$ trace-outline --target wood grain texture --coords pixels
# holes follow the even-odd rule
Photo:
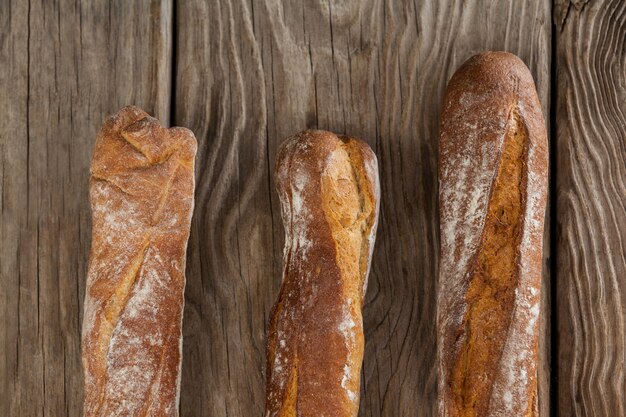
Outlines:
[[[626,62],[626,2],[618,0],[571,2],[558,0],[556,4],[557,86],[556,126],[557,130],[557,205],[556,209],[557,235],[556,247],[557,253],[558,385],[558,412],[561,417],[583,416],[587,417],[626,416]]]
[[[197,202],[189,249],[182,402],[182,415],[215,416],[262,415],[264,395],[265,325],[279,288],[283,234],[272,175],[277,147],[285,137],[310,126],[348,133],[366,139],[379,155],[383,197],[381,224],[365,310],[366,352],[363,374],[361,416],[433,416],[435,411],[435,296],[438,246],[436,156],[438,110],[447,79],[467,57],[485,49],[502,49],[516,53],[531,67],[545,112],[548,108],[550,43],[550,5],[548,0],[491,2],[368,0],[360,2],[250,0],[214,1],[22,1],[0,1],[0,112],[0,173],[2,217],[0,231],[0,313],[5,318],[0,326],[0,415],[79,415],[82,397],[79,334],[90,230],[87,191],[88,165],[96,132],[104,117],[126,104],[136,104],[167,124],[170,111],[170,70],[175,69],[175,122],[193,128],[200,142],[197,164]],[[547,361],[544,357],[542,409],[546,411]],[[178,32],[171,34],[174,2]],[[172,37],[176,38],[176,60],[171,57]]]
[[[166,122],[169,117],[170,92],[172,7],[170,1],[92,1],[88,2],[58,1],[9,1],[0,1],[0,115],[1,190],[0,281],[0,415],[8,416],[80,416],[82,404],[82,375],[80,361],[80,325],[90,237],[90,214],[88,200],[88,166],[98,127],[106,116],[125,104],[137,104]]]
[[[280,286],[283,234],[272,174],[277,146],[287,137],[306,128],[320,128],[364,138],[379,157],[382,192],[381,218],[364,313],[366,340],[360,416],[432,416],[436,415],[435,328],[435,296],[438,256],[437,171],[437,129],[440,104],[447,80],[463,61],[481,50],[506,50],[518,54],[532,70],[544,111],[548,115],[551,14],[549,1],[463,2],[459,0],[410,2],[373,0],[337,3],[330,1],[284,2],[276,0],[218,0],[214,2],[191,0],[177,4],[175,124],[192,128],[198,139],[196,206],[188,258],[181,407],[182,415],[205,416],[246,416],[263,414],[266,323]],[[548,362],[545,353],[542,357],[540,407],[544,416],[548,409]],[[546,341],[542,339],[542,352],[548,351]],[[547,268],[543,284],[549,284]]]

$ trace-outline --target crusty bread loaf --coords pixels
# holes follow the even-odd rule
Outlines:
[[[185,256],[193,205],[196,142],[192,132],[183,128],[163,129],[157,120],[136,107],[126,107],[105,122],[98,136],[91,165],[90,196],[92,211],[92,241],[86,291],[82,340],[82,354],[85,382],[84,416],[177,416],[182,343],[181,330],[185,280]]]
[[[379,187],[376,157],[367,144],[356,139],[321,131],[305,131],[286,141],[279,151],[276,167],[276,179],[286,237],[284,256],[283,284],[271,317],[268,340],[266,417],[325,416],[344,417],[357,415],[359,406],[360,376],[364,345],[361,309],[366,288],[377,222],[379,201]]]
[[[438,301],[438,339],[439,417],[482,417],[537,416],[537,362],[543,231],[547,189],[547,135],[532,76],[522,61],[510,53],[488,52],[472,57],[457,71],[448,84],[440,122],[439,160],[441,249]]]

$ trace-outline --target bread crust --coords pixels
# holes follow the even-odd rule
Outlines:
[[[90,199],[92,210],[92,240],[87,281],[82,337],[82,355],[85,387],[84,416],[177,416],[182,342],[181,326],[185,283],[185,255],[193,206],[194,180],[194,162],[197,144],[192,132],[183,128],[162,129],[158,121],[136,107],[128,106],[105,121],[97,137],[90,170]]]
[[[485,52],[471,58],[459,68],[450,81],[445,95],[440,123],[439,161],[441,249],[438,300],[438,342],[439,416],[444,417],[537,416],[537,360],[544,218],[547,194],[548,158],[547,136],[540,105],[531,74],[522,61],[514,55],[503,52]]]
[[[377,223],[380,192],[376,157],[367,144],[359,140],[323,131],[305,131],[289,139],[281,146],[276,163],[276,185],[280,200],[286,237],[285,242],[283,280],[279,296],[271,315],[268,336],[266,417],[306,416],[357,416],[359,403],[360,375],[364,344],[361,309],[366,288]]]

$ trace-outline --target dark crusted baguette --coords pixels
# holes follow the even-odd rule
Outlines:
[[[364,345],[361,311],[375,238],[379,201],[379,188],[376,157],[367,144],[356,139],[321,131],[305,131],[288,140],[281,146],[276,165],[276,179],[286,236],[283,281],[279,297],[273,310],[269,327],[268,348],[266,417],[317,416],[349,417],[357,415],[359,406],[360,376]]]
[[[446,417],[537,416],[537,362],[543,233],[547,188],[547,135],[532,76],[522,61],[511,53],[487,52],[471,57],[453,76],[446,91],[440,125],[440,196],[441,252],[438,303],[439,416]]]

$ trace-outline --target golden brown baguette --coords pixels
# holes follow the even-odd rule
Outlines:
[[[91,164],[90,195],[92,211],[92,241],[86,291],[82,339],[82,355],[85,383],[84,416],[177,416],[182,343],[181,328],[185,280],[185,255],[193,206],[195,142],[194,134],[183,128],[162,129],[158,121],[136,107],[126,107],[105,121],[98,135]]]
[[[522,61],[511,53],[487,52],[472,57],[457,71],[448,84],[440,122],[439,162],[441,251],[438,304],[439,417],[537,416],[537,362],[543,231],[547,189],[547,135],[532,76]]]
[[[361,309],[366,288],[377,223],[379,202],[379,185],[376,157],[367,144],[359,140],[323,131],[305,131],[287,140],[280,149],[276,165],[276,179],[286,237],[282,288],[270,319],[268,342],[266,417],[322,416],[345,417],[357,415],[359,406],[360,376],[364,345]]]

